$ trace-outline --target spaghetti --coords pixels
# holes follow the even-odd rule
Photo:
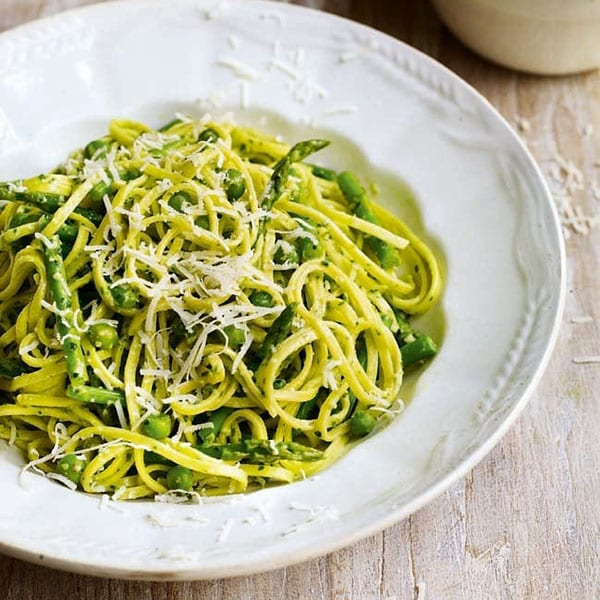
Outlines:
[[[308,476],[340,457],[354,440],[370,433],[379,418],[399,397],[403,369],[436,353],[430,337],[413,331],[407,317],[428,310],[440,296],[441,278],[433,253],[402,221],[371,202],[355,177],[313,165],[305,160],[328,143],[312,139],[290,147],[262,133],[235,125],[179,118],[157,132],[130,120],[111,121],[108,135],[75,152],[53,173],[0,185],[0,437],[24,451],[30,467],[89,493],[111,493],[122,499],[154,497],[176,489],[176,493],[223,494],[241,492],[274,482],[289,482]]]

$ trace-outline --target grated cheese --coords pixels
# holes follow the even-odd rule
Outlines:
[[[327,388],[334,391],[338,389],[338,381],[335,372],[336,368],[340,366],[344,362],[340,360],[329,360],[325,365],[323,369],[322,378],[322,385]]]
[[[116,512],[123,513],[125,512],[121,504],[112,500],[108,494],[104,493],[101,497],[99,505],[99,510],[103,511],[108,509],[112,510]]]
[[[96,160],[86,159],[85,158],[82,171],[85,179],[90,179],[98,176],[106,185],[110,185],[111,181],[110,178],[106,172],[107,164],[107,160],[104,158]]]
[[[128,425],[123,406],[122,406],[121,402],[115,402],[113,405],[115,409],[120,426],[124,429],[128,429]]]
[[[531,122],[527,119],[523,117],[519,116],[518,115],[515,119],[516,127],[520,134],[527,133],[531,130]]]
[[[40,342],[39,339],[36,339],[25,346],[19,347],[19,353],[21,356],[29,354],[32,351],[39,347]]]
[[[172,370],[166,369],[140,368],[139,373],[143,376],[149,376],[168,379],[172,374]]]
[[[72,491],[76,491],[78,485],[65,476],[57,473],[52,472],[48,472],[44,475],[49,479],[57,481],[62,484],[68,488]]]
[[[376,40],[372,38],[365,43],[347,51],[343,52],[339,57],[339,62],[344,64],[357,59],[370,52],[379,48],[379,44]]]
[[[552,193],[560,219],[564,236],[566,240],[573,234],[587,235],[593,229],[600,224],[600,215],[596,209],[590,214],[585,212],[581,205],[577,204],[577,200],[581,197],[581,192],[586,189],[585,175],[572,160],[566,158],[556,151],[553,156],[543,162],[548,184]],[[600,192],[597,188],[596,183],[592,182],[590,186],[593,199],[600,200]]]
[[[262,77],[254,68],[235,59],[227,58],[217,60],[217,65],[230,69],[236,77],[252,81],[258,80]]]
[[[110,232],[115,239],[121,231],[121,225],[117,223],[117,222],[111,201],[108,195],[104,195],[102,199],[109,221],[109,227],[106,231],[110,230]]]
[[[15,444],[17,436],[17,429],[15,424],[11,419],[10,424],[10,432],[11,430],[10,436],[8,440],[8,446],[12,447]]]
[[[572,317],[570,320],[571,323],[576,324],[584,324],[593,322],[594,320],[592,316],[586,315],[587,316]]]
[[[321,115],[324,117],[330,117],[334,116],[350,114],[354,113],[358,111],[358,107],[355,105],[346,105],[330,109],[326,111]]]
[[[586,355],[582,356],[572,357],[572,362],[576,364],[585,364],[600,363],[600,355]]]
[[[245,109],[249,107],[249,86],[247,81],[241,81],[240,84],[240,108]]]
[[[300,72],[291,65],[288,64],[279,58],[273,57],[269,63],[270,67],[274,67],[290,77],[295,80],[298,80],[300,77]]]
[[[155,502],[167,504],[182,504],[190,502],[188,501],[193,501],[198,504],[202,504],[202,498],[199,493],[192,491],[170,490],[162,494],[157,494],[154,498]]]

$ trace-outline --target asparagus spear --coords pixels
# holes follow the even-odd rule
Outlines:
[[[201,439],[203,443],[208,443],[213,441],[220,431],[226,419],[233,411],[233,409],[225,407],[221,407],[212,413],[208,422],[212,426],[198,431],[198,435]]]
[[[339,187],[347,201],[353,213],[360,218],[371,223],[379,225],[379,221],[371,209],[370,202],[364,190],[355,175],[348,171],[344,171],[338,175],[337,179]],[[399,261],[398,256],[394,248],[385,241],[373,236],[366,236],[365,240],[368,246],[375,252],[381,265],[385,269],[390,269],[398,265]]]
[[[110,140],[105,138],[101,138],[94,140],[90,141],[84,148],[84,153],[85,157],[89,159],[100,158],[105,157],[110,147]]]
[[[14,199],[19,202],[32,205],[47,213],[54,213],[64,201],[64,197],[60,196],[57,194],[41,192],[24,191],[14,193]]]
[[[279,315],[272,324],[257,353],[263,361],[269,358],[277,345],[284,341],[289,334],[298,304],[296,301],[288,305]]]
[[[94,404],[107,405],[124,401],[124,395],[122,391],[118,390],[110,390],[94,386],[79,384],[73,384],[67,388],[66,396],[79,401]]]
[[[58,194],[31,191],[11,193],[0,187],[0,199],[21,202],[24,204],[34,206],[48,214],[52,214],[65,203],[65,197]],[[86,218],[98,227],[104,216],[93,210],[82,207],[76,207],[73,212]]]
[[[262,199],[262,207],[266,210],[270,210],[274,203],[280,196],[289,177],[292,164],[303,160],[311,154],[327,146],[330,141],[315,139],[300,142],[294,145],[286,155],[276,164]]]
[[[438,350],[437,344],[428,336],[419,332],[414,330],[408,320],[408,315],[402,311],[394,308],[393,311],[398,325],[398,329],[395,334],[396,340],[401,352],[403,361],[403,367],[405,368],[436,354]]]
[[[320,388],[316,395],[312,399],[302,403],[299,408],[295,416],[298,419],[307,419],[311,418],[313,411],[318,405],[319,401],[322,401],[328,394],[327,390]]]
[[[48,240],[43,240],[43,253],[50,293],[56,307],[56,322],[66,359],[67,373],[72,385],[79,385],[84,384],[88,381],[87,368],[81,345],[80,333],[76,326],[73,308],[71,291],[67,283],[61,251],[61,243],[58,235],[54,235]]]
[[[394,308],[393,310],[396,321],[398,328],[395,334],[398,343],[401,345],[405,343],[405,338],[410,335],[415,333],[412,328],[408,320],[408,315],[402,311],[398,309]]]
[[[245,439],[238,443],[222,444],[204,444],[195,447],[202,452],[214,458],[237,461],[247,460],[252,463],[262,464],[275,462],[280,460],[316,461],[323,459],[323,452],[319,450],[293,442],[276,442],[268,440]]]
[[[307,163],[312,172],[316,177],[329,181],[336,181],[337,177],[337,173],[334,171],[325,167],[309,163]]]
[[[422,334],[417,334],[415,340],[400,347],[400,351],[402,356],[403,367],[406,368],[420,361],[430,357],[436,354],[438,349],[436,344],[429,336]]]
[[[178,118],[174,118],[158,129],[159,132],[165,132],[176,125],[182,123],[182,120]]]
[[[67,224],[62,224],[57,231],[57,234],[61,242],[72,242],[76,239],[78,232],[78,227],[73,225]],[[51,221],[50,215],[43,215],[39,220],[39,231],[43,230],[46,225]]]

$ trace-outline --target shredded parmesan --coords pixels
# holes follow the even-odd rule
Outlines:
[[[582,356],[572,357],[572,362],[578,364],[585,364],[600,363],[600,355],[586,355]]]
[[[322,375],[322,385],[327,388],[331,390],[338,390],[338,383],[336,375],[336,369],[344,362],[340,360],[329,360],[325,365]]]
[[[57,481],[62,484],[68,488],[72,491],[76,491],[78,485],[65,476],[57,473],[49,472],[44,475],[49,479]]]
[[[249,107],[249,86],[247,81],[240,81],[240,108],[245,109]]]
[[[232,58],[227,58],[217,61],[217,65],[230,69],[236,77],[252,81],[260,79],[261,75],[252,67]]]
[[[8,440],[8,446],[12,447],[15,443],[17,438],[17,430],[16,426],[13,421],[10,421],[10,432],[11,430],[10,436]]]
[[[583,324],[590,323],[594,321],[593,317],[589,316],[590,315],[587,315],[583,316],[573,317],[569,320],[574,324]]]
[[[531,124],[529,120],[523,117],[519,116],[518,115],[515,119],[516,125],[518,130],[521,134],[528,133],[531,129]]]

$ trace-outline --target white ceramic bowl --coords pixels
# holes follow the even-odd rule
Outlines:
[[[600,67],[600,0],[432,0],[437,11],[451,31],[469,47],[491,60],[508,67],[537,74],[564,74],[588,70]]]
[[[31,24],[0,36],[0,180],[49,170],[71,150],[106,131],[108,121],[115,116],[132,117],[159,126],[178,110],[194,114],[234,111],[237,120],[294,140],[320,135],[333,142],[318,158],[326,166],[355,169],[364,181],[377,181],[386,206],[425,230],[445,262],[445,291],[439,310],[445,313],[446,326],[440,353],[421,375],[406,410],[386,428],[365,440],[320,475],[301,482],[189,506],[175,506],[149,502],[117,503],[69,490],[30,471],[19,477],[24,459],[13,449],[0,448],[0,551],[48,565],[97,575],[157,579],[185,579],[239,575],[275,568],[329,552],[394,523],[434,498],[484,456],[519,414],[543,370],[555,340],[564,300],[564,247],[552,201],[536,165],[515,133],[480,95],[440,64],[394,39],[347,20],[290,5],[249,1],[181,0],[177,2],[140,0],[91,6]],[[423,225],[402,192],[408,187],[417,195]]]

